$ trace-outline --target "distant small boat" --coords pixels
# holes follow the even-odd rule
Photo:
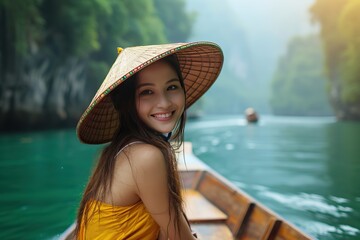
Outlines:
[[[194,119],[199,119],[202,115],[203,114],[199,111],[188,111],[186,117],[187,115],[187,119],[196,120]]]
[[[259,118],[259,117],[256,111],[252,108],[247,108],[245,111],[246,120],[250,123],[254,123],[258,122]]]

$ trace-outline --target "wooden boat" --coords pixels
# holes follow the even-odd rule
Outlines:
[[[247,108],[245,111],[245,115],[246,119],[248,122],[249,123],[254,123],[258,122],[259,118],[259,117],[256,111],[252,108]]]
[[[309,236],[287,221],[256,201],[213,170],[198,159],[192,154],[191,143],[185,143],[184,152],[179,154],[178,158],[180,174],[183,182],[183,192],[185,203],[185,210],[191,224],[192,230],[197,233],[198,239],[215,240],[225,240],[229,239],[244,240],[309,240],[314,238]],[[71,234],[74,224],[59,238],[62,239],[71,239]],[[186,159],[186,164],[181,160]]]

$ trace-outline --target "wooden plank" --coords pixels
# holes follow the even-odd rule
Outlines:
[[[184,189],[183,192],[185,204],[185,211],[188,218],[190,222],[225,222],[227,219],[227,215],[222,212],[197,191],[190,189]]]
[[[213,174],[206,171],[200,181],[197,187],[197,190],[212,203],[227,215],[228,215],[227,223],[234,236],[237,236],[240,228],[249,209],[252,205],[251,200],[245,196],[241,194],[222,181]]]
[[[180,171],[180,175],[182,183],[182,187],[186,189],[195,189],[198,184],[199,180],[200,180],[203,173],[203,171],[191,170],[187,171]]]
[[[230,230],[226,225],[227,224],[215,223],[198,223],[194,224],[194,222],[191,226],[192,230],[197,233],[198,239],[215,240],[233,240],[234,238],[231,231]]]
[[[283,222],[280,226],[275,237],[271,239],[276,240],[311,240],[312,238],[301,232],[294,227],[289,224],[285,222]]]
[[[269,223],[267,229],[262,238],[264,240],[272,240],[277,235],[278,231],[279,228],[282,222],[282,221],[274,217],[272,218],[271,218]]]
[[[251,213],[242,226],[240,231],[240,235],[239,239],[249,240],[262,239],[266,240],[273,236],[277,234],[278,227],[281,222],[277,218],[260,206],[254,205],[253,209],[252,209]]]

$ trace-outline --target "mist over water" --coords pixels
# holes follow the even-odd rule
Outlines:
[[[218,43],[224,51],[225,61],[222,72],[218,80],[205,96],[203,106],[205,112],[214,114],[223,113],[230,113],[241,114],[247,107],[252,106],[264,113],[270,113],[269,99],[270,95],[270,83],[273,77],[280,56],[285,53],[287,45],[292,38],[298,36],[304,36],[318,32],[318,26],[312,24],[308,9],[314,1],[310,0],[301,1],[291,0],[271,0],[267,1],[257,0],[253,1],[235,0],[215,1],[196,0],[187,2],[188,10],[196,13],[196,19],[190,40],[194,41],[209,40]]]

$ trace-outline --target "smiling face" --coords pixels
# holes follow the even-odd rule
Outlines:
[[[185,94],[178,75],[177,74],[170,64],[164,61],[159,61],[150,65],[138,73],[137,78],[137,83],[135,96],[136,100],[136,109],[139,117],[147,126],[160,133],[167,133],[172,131],[184,111],[185,105]]]

